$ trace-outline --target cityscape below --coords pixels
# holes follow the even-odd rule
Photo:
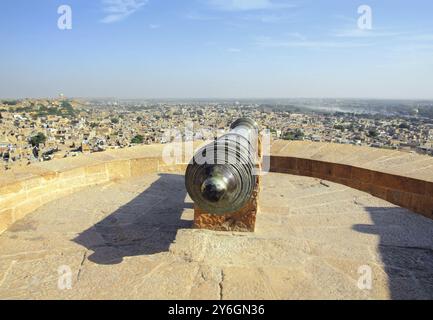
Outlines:
[[[361,100],[335,99],[284,99],[252,100],[145,100],[89,99],[67,99],[62,95],[56,99],[36,99],[4,100],[0,101],[0,154],[2,161],[1,170],[9,170],[36,162],[76,156],[96,152],[102,152],[108,149],[126,148],[143,144],[165,144],[175,140],[174,132],[181,132],[183,141],[212,139],[220,132],[226,130],[234,119],[241,117],[251,117],[261,123],[263,129],[269,129],[274,140],[300,140],[369,146],[379,148],[394,149],[433,156],[433,101]],[[193,124],[194,135],[185,134],[185,125],[188,120]]]

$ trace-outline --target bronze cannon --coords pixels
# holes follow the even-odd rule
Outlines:
[[[185,182],[188,193],[197,206],[202,210],[213,215],[222,215],[235,212],[244,207],[246,203],[250,200],[256,187],[257,181],[257,174],[256,169],[258,161],[258,133],[259,129],[257,124],[254,120],[247,118],[240,118],[231,125],[230,132],[217,139],[212,143],[200,149],[191,161],[187,168],[185,178]]]

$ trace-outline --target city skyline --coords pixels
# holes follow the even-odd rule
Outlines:
[[[159,1],[153,0],[108,0],[88,2],[80,0],[34,2],[19,0],[4,2],[0,11],[0,36],[6,46],[0,53],[2,75],[0,82],[0,98],[54,97],[61,93],[69,97],[103,97],[155,99],[200,99],[331,98],[390,99],[433,100],[432,86],[433,62],[433,23],[430,18],[433,5],[430,1],[415,1],[410,4],[403,1],[331,1],[319,4],[310,1],[230,0]],[[58,27],[60,5],[69,5],[72,11],[72,29],[61,31]],[[360,29],[358,8],[363,5],[371,6],[372,13],[372,29]]]

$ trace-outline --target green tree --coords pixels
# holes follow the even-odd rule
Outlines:
[[[2,103],[9,106],[14,106],[18,104],[18,101],[16,100],[3,100]]]
[[[62,101],[61,106],[59,111],[58,109],[58,114],[56,114],[60,116],[65,115],[68,117],[74,117],[76,114],[76,112],[73,107],[69,101]]]
[[[302,130],[298,129],[297,128],[294,132],[290,132],[286,133],[283,137],[283,140],[302,140],[304,137],[305,136]]]
[[[144,137],[141,135],[136,135],[131,141],[132,144],[142,144],[144,141]]]
[[[119,119],[117,118],[112,118],[111,120],[112,124],[118,124],[119,123]]]
[[[379,134],[378,133],[376,130],[373,129],[368,131],[368,135],[370,138],[374,138],[378,137]]]
[[[39,144],[43,144],[45,143],[47,138],[46,137],[43,133],[39,133],[34,136],[30,138],[30,142],[32,146],[38,146]]]

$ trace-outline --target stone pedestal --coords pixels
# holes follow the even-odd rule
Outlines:
[[[255,232],[256,218],[258,211],[258,199],[260,187],[260,177],[257,175],[257,184],[252,197],[248,203],[240,210],[236,212],[223,215],[214,215],[206,213],[196,206],[194,208],[195,213],[194,216],[194,227],[197,229],[204,229],[216,231],[252,232]]]

